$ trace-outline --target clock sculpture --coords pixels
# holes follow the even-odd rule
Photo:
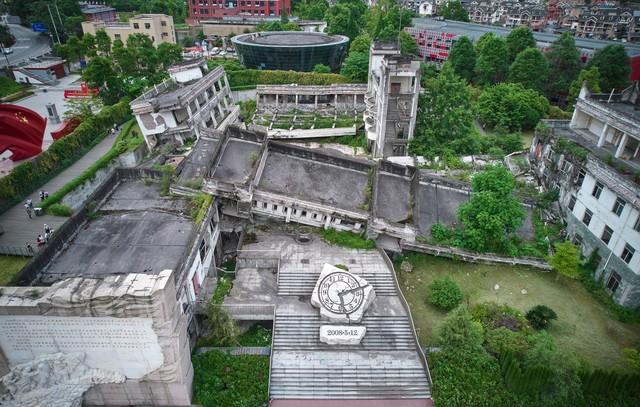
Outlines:
[[[365,311],[375,298],[375,293],[372,286],[364,279],[351,273],[328,264],[325,264],[312,294],[311,303],[314,307],[319,308],[321,317],[330,322],[349,325],[321,325],[320,330],[320,341],[330,344],[358,344],[366,332],[366,327],[353,325],[360,323]]]

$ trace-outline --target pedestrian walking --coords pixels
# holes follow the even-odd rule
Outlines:
[[[27,249],[30,254],[34,254],[34,250],[32,246],[29,242],[26,242],[26,245]]]
[[[30,219],[32,219],[32,211],[31,207],[27,204],[24,205],[29,218]]]
[[[50,194],[46,191],[44,191],[44,198],[47,199],[48,199],[49,195]]]
[[[41,202],[44,201],[45,197],[44,199],[44,192],[42,189],[39,193],[39,195]]]
[[[33,209],[33,203],[31,199],[27,199],[26,203],[30,209]]]
[[[50,234],[51,230],[49,226],[46,224],[44,224],[44,229],[45,235]]]
[[[36,240],[37,241],[37,245],[39,248],[43,246],[45,244],[43,236],[39,234]]]
[[[49,242],[50,234],[51,233],[46,232],[44,235],[44,243],[47,244]]]

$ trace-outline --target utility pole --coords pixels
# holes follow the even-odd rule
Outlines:
[[[64,25],[61,18],[57,4],[57,2],[54,2],[54,4],[57,14],[62,30],[60,30],[64,32]]]
[[[61,44],[60,38],[58,34],[58,33],[52,13],[49,5],[47,3],[47,8],[49,12],[51,20],[58,43],[59,44]]]

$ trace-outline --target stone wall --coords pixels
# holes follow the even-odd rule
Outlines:
[[[102,279],[72,278],[56,283],[50,287],[3,287],[0,302],[0,366],[11,369],[23,363],[29,363],[47,355],[59,354],[72,358],[83,354],[84,363],[91,368],[126,376],[126,382],[98,384],[85,393],[84,405],[144,405],[189,406],[191,399],[191,385],[193,374],[187,330],[187,318],[176,300],[176,289],[171,269],[157,275],[133,274],[106,277]]]

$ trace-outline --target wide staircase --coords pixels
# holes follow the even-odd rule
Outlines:
[[[395,406],[412,405],[431,405],[430,385],[426,366],[421,355],[410,320],[396,287],[394,276],[378,251],[334,251],[330,253],[305,254],[291,253],[283,255],[279,270],[277,294],[279,299],[276,308],[274,324],[270,381],[270,397],[274,406],[279,405],[278,400],[296,401],[298,406],[305,406],[305,400],[337,400],[386,400]],[[310,305],[309,298],[325,261],[334,264],[345,264],[353,273],[363,277],[374,286],[376,298],[366,313],[360,325],[368,327],[366,334],[360,345],[328,345],[320,342],[319,337],[320,326],[328,323],[320,319],[319,311]]]

